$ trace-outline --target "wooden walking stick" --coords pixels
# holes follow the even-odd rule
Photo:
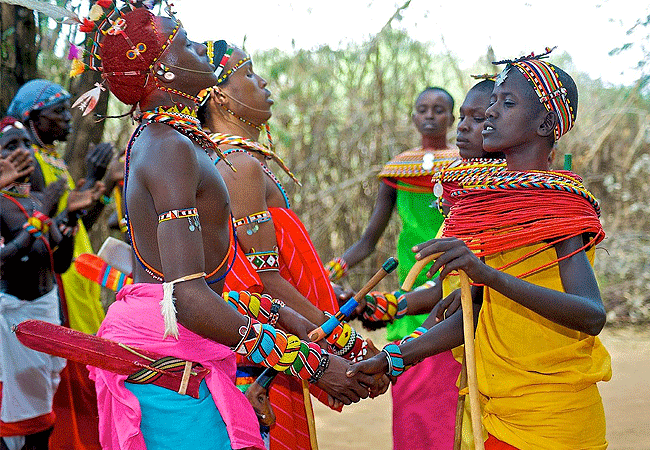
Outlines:
[[[472,424],[475,450],[484,450],[481,420],[481,414],[477,382],[474,341],[474,331],[473,308],[469,278],[464,271],[459,270],[461,293],[461,301],[463,317],[463,324],[465,351],[467,366],[469,392],[470,402],[470,412]],[[410,291],[418,274],[427,264],[441,256],[441,253],[436,253],[416,262],[409,272],[402,286],[402,291]]]
[[[326,337],[344,320],[351,314],[368,292],[374,287],[387,275],[396,269],[399,263],[395,258],[389,257],[382,265],[382,266],[368,282],[356,293],[354,297],[348,300],[335,315],[331,316],[324,324],[309,333],[309,337],[312,342],[316,342]]]
[[[304,403],[305,408],[310,440],[311,450],[318,450],[318,446],[314,416],[312,406],[309,389],[309,385],[306,380],[302,380],[302,384]]]

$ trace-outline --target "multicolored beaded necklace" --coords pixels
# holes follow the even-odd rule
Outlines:
[[[261,154],[267,159],[272,159],[288,174],[297,185],[301,186],[301,184],[279,156],[271,149],[263,145],[256,141],[235,135],[222,133],[212,133],[210,136],[216,146],[225,145],[235,146],[243,149]]]
[[[235,170],[231,163],[226,159],[221,151],[210,138],[210,137],[201,127],[200,121],[196,118],[189,115],[172,112],[161,107],[151,111],[144,112],[137,118],[142,124],[156,123],[161,123],[170,126],[180,133],[186,136],[202,147],[212,160],[211,149],[222,159],[226,162],[231,169]]]
[[[584,246],[570,254],[517,276],[521,278],[534,274],[602,241],[604,234],[599,218],[600,210],[597,202],[593,196],[584,186],[579,176],[567,171],[535,171],[525,172],[503,171],[483,171],[479,168],[476,172],[458,180],[460,187],[452,192],[453,205],[445,222],[443,236],[461,238],[477,256],[487,256],[534,244],[541,244],[538,248],[498,269],[510,267],[533,255],[541,252],[566,239],[587,233],[593,236]]]

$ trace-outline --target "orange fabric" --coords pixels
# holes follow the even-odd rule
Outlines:
[[[16,422],[5,423],[0,420],[0,437],[19,436],[24,436],[44,431],[50,428],[55,422],[56,416],[53,410],[51,413]],[[0,381],[0,406],[2,402],[2,384]]]
[[[517,448],[511,445],[499,440],[492,435],[488,435],[488,439],[485,441],[484,446],[485,450],[518,450]]]
[[[89,372],[85,365],[68,360],[67,366],[61,373],[61,381],[53,401],[53,406],[57,419],[54,425],[54,429],[50,437],[49,445],[51,450],[101,450],[98,433],[98,417],[96,393],[94,384],[89,378]]]

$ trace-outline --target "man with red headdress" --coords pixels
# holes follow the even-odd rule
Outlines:
[[[276,323],[303,336],[314,326],[272,298],[234,291],[224,297],[237,306],[255,299],[261,307],[240,316],[219,294],[233,261],[235,245],[227,191],[213,164],[213,156],[221,154],[196,120],[197,92],[215,83],[214,67],[209,63],[205,46],[190,41],[180,23],[173,18],[157,17],[147,10],[129,5],[122,10],[108,5],[97,22],[86,22],[84,30],[92,35],[96,46],[86,66],[100,70],[110,91],[123,102],[132,106],[139,124],[127,147],[124,186],[125,215],[136,260],[133,276],[135,283],[120,290],[97,335],[129,345],[197,362],[210,369],[197,399],[151,384],[124,383],[125,377],[97,368],[90,369],[97,389],[100,418],[100,439],[105,449],[209,448],[216,449],[263,448],[256,417],[249,403],[234,385],[235,357],[233,350],[255,362],[287,372],[318,385],[347,404],[360,399],[376,384],[373,377],[346,378],[347,362],[296,336],[272,327]]]

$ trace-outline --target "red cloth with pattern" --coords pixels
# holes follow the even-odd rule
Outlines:
[[[305,227],[293,211],[285,208],[269,208],[275,229],[279,255],[280,275],[291,283],[300,293],[321,310],[335,313],[339,308],[327,274]],[[301,380],[291,376],[279,374],[271,385],[270,394],[270,401],[276,416],[276,424],[271,430],[271,450],[311,450]],[[249,290],[237,270],[242,268],[237,266],[226,279],[226,290]],[[327,394],[316,386],[310,385],[310,393],[327,406]]]

